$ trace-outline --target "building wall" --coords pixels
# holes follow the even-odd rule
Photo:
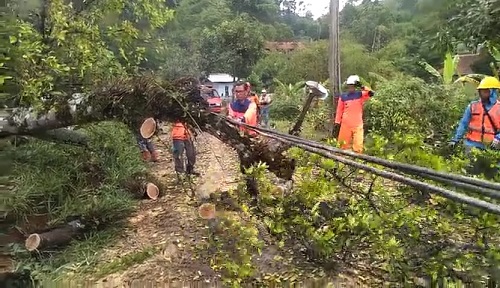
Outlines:
[[[232,99],[232,90],[234,86],[235,83],[213,83],[213,88],[217,90],[218,94],[222,96],[223,94],[223,100],[227,101],[231,101]]]

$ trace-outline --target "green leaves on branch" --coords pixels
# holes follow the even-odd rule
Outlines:
[[[163,27],[173,16],[173,11],[166,8],[164,0],[138,0],[130,1],[116,0],[91,3],[93,4],[73,7],[62,0],[53,0],[41,8],[40,15],[44,15],[42,26],[26,18],[19,18],[10,28],[9,49],[7,54],[11,60],[5,62],[15,85],[7,92],[18,96],[14,105],[26,105],[41,108],[42,104],[41,97],[54,100],[54,92],[67,96],[75,89],[81,91],[99,81],[128,72],[137,72],[140,64],[147,60],[144,56],[147,48],[155,48],[147,44],[157,28]]]

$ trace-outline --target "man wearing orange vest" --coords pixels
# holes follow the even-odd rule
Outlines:
[[[481,99],[471,102],[468,106],[465,111],[454,136],[449,145],[453,147],[465,136],[465,140],[466,152],[468,153],[475,148],[483,150],[489,146],[495,149],[500,148],[500,104],[497,99],[498,88],[500,90],[500,82],[494,77],[487,77],[483,79],[477,88]]]
[[[345,83],[348,87],[348,91],[339,96],[335,120],[335,124],[340,126],[338,140],[341,144],[341,149],[348,149],[352,147],[353,152],[363,153],[364,132],[363,117],[363,107],[365,102],[374,95],[373,91],[366,87],[361,86],[359,76],[355,75],[351,75],[347,79]],[[362,90],[356,90],[359,86]]]
[[[193,137],[186,124],[179,120],[175,121],[171,132],[171,136],[173,143],[174,164],[176,173],[181,174],[185,174],[199,176],[199,173],[194,171],[194,167],[196,160],[196,153],[193,141]],[[184,151],[187,159],[187,164],[185,168],[184,161]]]
[[[233,119],[253,126],[257,126],[257,104],[249,98],[250,92],[250,87],[249,83],[243,83],[239,82],[241,83],[237,83],[233,90],[236,98],[228,107],[228,116]],[[250,135],[256,135],[256,132],[245,128],[246,127],[240,127],[241,130],[244,131]]]

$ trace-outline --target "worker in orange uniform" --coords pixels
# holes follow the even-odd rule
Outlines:
[[[194,171],[194,167],[196,160],[196,154],[195,147],[193,141],[193,136],[189,130],[186,124],[179,120],[175,121],[171,132],[171,136],[173,143],[173,149],[175,170],[178,176],[185,174],[199,176],[199,173]],[[186,153],[187,164],[185,168],[184,161],[184,152]]]
[[[361,85],[359,76],[355,75],[350,75],[345,82],[348,88],[347,92],[342,93],[339,98],[337,108],[335,120],[335,124],[340,126],[338,140],[341,144],[341,149],[350,149],[351,145],[354,152],[363,153],[364,132],[363,117],[363,105],[375,93],[368,88]],[[359,91],[358,88],[362,88]]]
[[[254,126],[257,126],[257,104],[249,97],[251,88],[249,83],[242,83],[240,82],[235,85],[234,90],[233,90],[236,98],[228,107],[228,117],[243,123]],[[239,128],[250,135],[256,135],[256,132],[245,128],[244,126]]]

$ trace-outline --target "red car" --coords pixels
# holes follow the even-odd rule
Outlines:
[[[203,85],[200,89],[201,91],[201,95],[209,104],[209,110],[212,112],[217,113],[221,113],[223,109],[223,104],[224,104],[222,99],[216,90],[212,87]]]

